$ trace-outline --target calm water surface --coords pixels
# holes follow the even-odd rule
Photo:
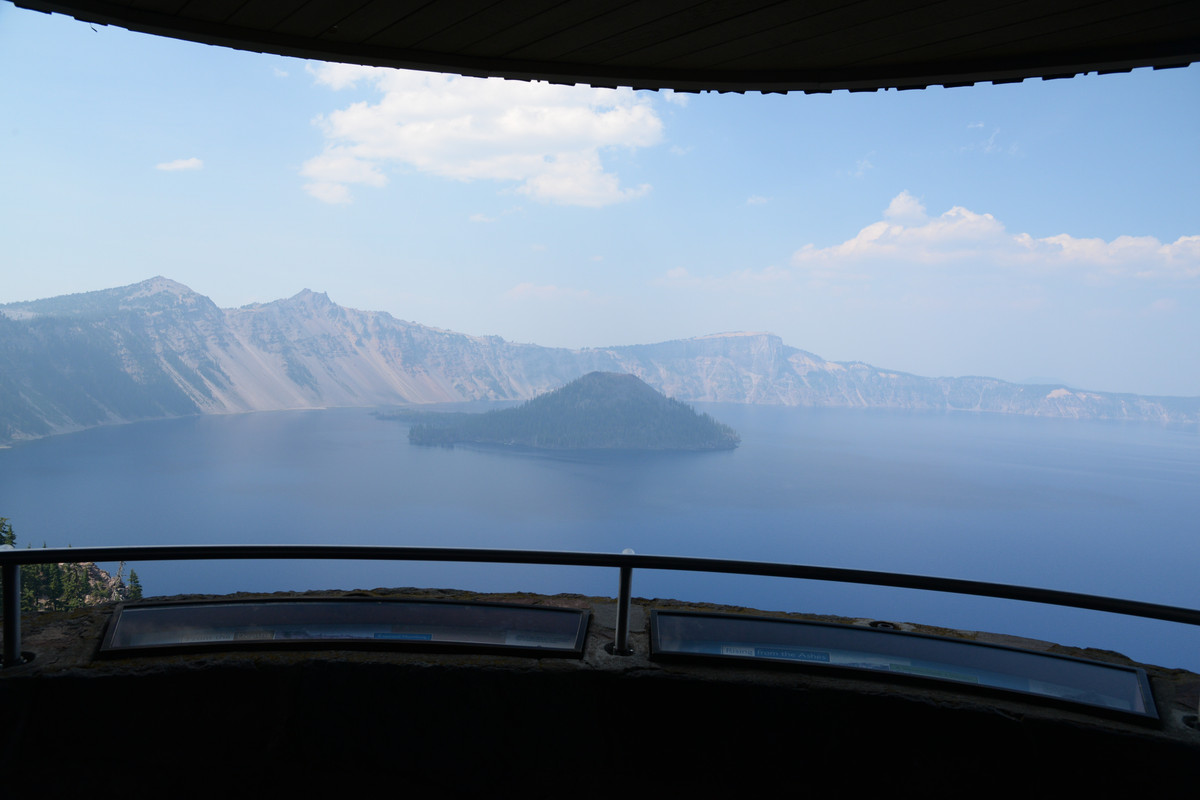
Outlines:
[[[669,554],[792,562],[986,580],[1200,607],[1200,434],[1196,427],[985,416],[714,406],[705,409],[740,432],[744,443],[734,452],[654,455],[517,453],[467,448],[410,447],[405,424],[378,420],[365,410],[285,412],[161,421],[98,429],[16,445],[0,452],[0,515],[11,518],[21,544],[314,543],[464,546]],[[637,572],[634,593],[991,630],[1111,649],[1151,662],[1200,670],[1200,629],[1108,615],[930,593],[754,578]],[[613,595],[617,576],[608,570],[437,564],[194,562],[135,565],[148,594],[412,585]]]

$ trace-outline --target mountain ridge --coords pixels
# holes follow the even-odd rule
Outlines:
[[[324,293],[306,289],[288,298],[225,310],[185,285],[160,276],[130,286],[0,305],[0,444],[106,424],[161,417],[323,407],[527,400],[593,371],[630,373],[664,394],[682,401],[942,411],[955,410],[1066,417],[1200,423],[1200,398],[1169,398],[1082,391],[1065,386],[1017,384],[986,377],[923,377],[856,362],[834,362],[789,345],[773,333],[729,332],[641,345],[571,349],[513,343],[496,336],[472,336],[399,319],[386,312],[358,310],[337,305]]]

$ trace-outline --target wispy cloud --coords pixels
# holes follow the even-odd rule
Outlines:
[[[690,100],[690,95],[687,93],[676,92],[670,89],[664,89],[659,93],[661,97],[665,102],[683,107],[687,106]]]
[[[932,218],[918,199],[904,190],[890,202],[881,220],[862,228],[856,236],[842,243],[822,248],[810,243],[793,254],[792,265],[805,269],[895,269],[901,266],[957,266],[978,270],[992,268],[1017,269],[1032,273],[1073,274],[1100,279],[1200,279],[1200,236],[1183,236],[1168,244],[1150,236],[1120,236],[1110,241],[1096,238],[1077,238],[1065,233],[1047,237],[1034,237],[1026,233],[1011,233],[992,215],[956,206]]]
[[[765,196],[754,195],[747,198],[746,203],[748,205],[765,205],[770,201]]]
[[[857,294],[862,302],[905,304],[911,309],[984,304],[1026,312],[1046,307],[1066,286],[1113,287],[1136,284],[1154,292],[1155,285],[1176,286],[1182,281],[1200,285],[1200,235],[1183,236],[1166,244],[1151,236],[1120,236],[1110,241],[1061,234],[1043,237],[1011,232],[991,214],[956,206],[938,215],[930,215],[918,197],[905,190],[891,199],[878,221],[870,223],[847,241],[827,246],[806,245],[793,253],[790,265],[701,274],[679,265],[651,281],[659,287],[723,295],[796,296],[811,291]],[[1167,315],[1179,307],[1173,299],[1147,301],[1146,314]]]
[[[336,90],[359,86],[378,93],[378,102],[357,102],[316,119],[327,139],[324,151],[304,164],[301,173],[312,181],[305,189],[322,199],[330,194],[326,184],[384,186],[389,168],[404,167],[455,180],[491,180],[515,185],[515,191],[546,203],[598,207],[634,199],[650,191],[649,185],[623,186],[618,176],[605,167],[603,154],[609,147],[640,148],[659,143],[663,126],[649,99],[630,91],[463,77],[332,64],[308,68],[318,83]]]
[[[1019,155],[1020,149],[1015,142],[1007,143],[1003,142],[1000,136],[1000,128],[994,128],[986,138],[974,141],[963,146],[961,150],[965,152],[973,151],[988,154],[996,154]],[[983,123],[974,123],[967,126],[969,130],[979,130],[983,128]]]
[[[345,204],[351,202],[351,196],[347,186],[339,183],[315,182],[305,185],[305,190],[313,197],[329,204]]]
[[[1156,316],[1175,314],[1179,309],[1179,305],[1177,300],[1173,298],[1161,298],[1152,302],[1145,310],[1145,314]]]
[[[190,158],[180,159],[167,162],[160,163],[155,166],[156,169],[164,171],[174,171],[199,170],[203,168],[203,161],[195,157]]]

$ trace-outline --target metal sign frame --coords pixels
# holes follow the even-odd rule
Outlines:
[[[118,604],[107,626],[98,655],[103,657],[224,650],[299,649],[347,649],[490,653],[581,658],[590,617],[589,610],[520,604],[430,599],[361,597],[314,597],[161,601]]]

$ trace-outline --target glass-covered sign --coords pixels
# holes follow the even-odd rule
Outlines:
[[[733,615],[656,611],[651,614],[652,655],[656,657],[690,657],[777,662],[821,668],[883,672],[908,678],[933,680],[1013,692],[1157,719],[1157,714],[1144,670],[1128,667],[969,641],[899,631],[847,625]]]
[[[586,610],[508,604],[347,598],[305,599],[149,603],[119,607],[110,623],[100,653],[123,654],[147,650],[216,649],[239,647],[354,647],[486,651],[523,651],[543,655],[581,656],[589,616]]]

